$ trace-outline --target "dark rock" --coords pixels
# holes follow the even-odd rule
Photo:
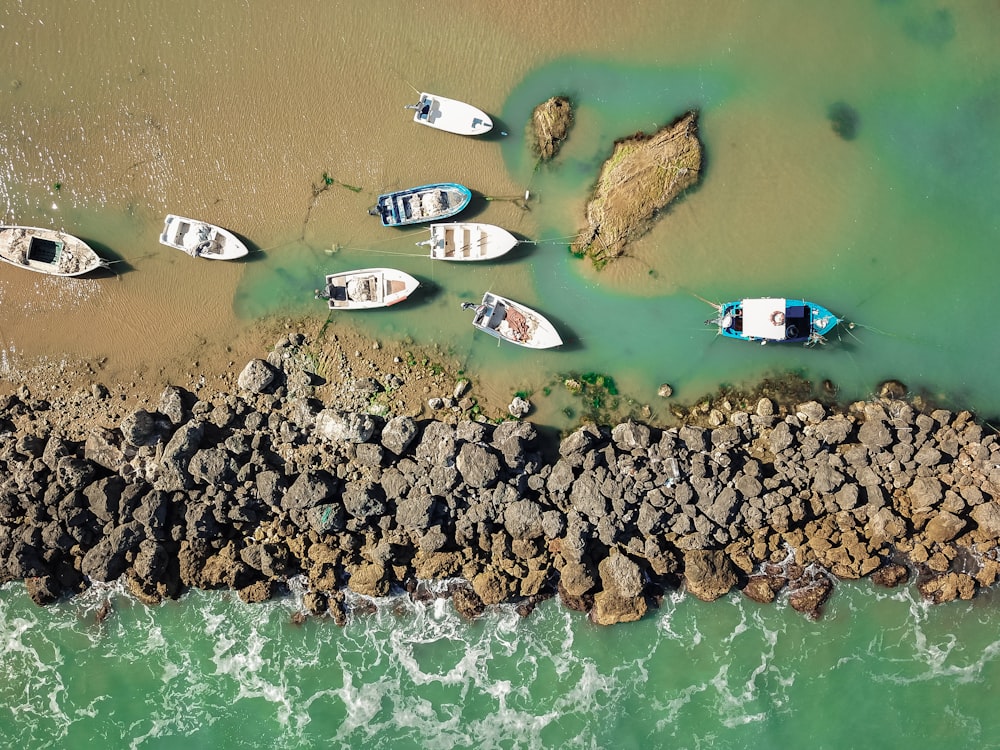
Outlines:
[[[870,577],[873,583],[879,586],[890,588],[896,587],[907,581],[909,577],[909,571],[905,566],[894,563],[888,563],[872,573]]]
[[[342,501],[345,510],[354,517],[363,520],[371,520],[375,521],[386,513],[385,496],[381,487],[368,480],[360,480],[347,483],[342,493]]]
[[[470,585],[463,585],[455,588],[452,592],[452,601],[456,611],[463,617],[470,620],[478,619],[485,611],[486,606]]]
[[[127,415],[120,424],[119,429],[125,442],[136,447],[151,444],[160,438],[154,416],[144,409],[140,409]]]
[[[324,503],[328,498],[335,497],[337,486],[336,480],[323,470],[307,470],[299,475],[282,497],[280,507],[285,510],[304,510]]]
[[[808,574],[790,582],[789,605],[795,610],[806,615],[811,619],[818,619],[821,615],[823,606],[833,591],[833,582],[825,576],[818,574]]]
[[[238,467],[233,457],[223,447],[211,447],[197,450],[190,459],[188,470],[191,476],[195,481],[211,486],[219,486],[233,483]]]

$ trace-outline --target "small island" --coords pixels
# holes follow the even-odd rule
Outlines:
[[[565,96],[554,96],[539,105],[533,110],[530,122],[530,139],[532,147],[540,162],[550,161],[555,157],[567,136],[573,121],[573,111],[572,104],[569,98]]]
[[[640,133],[616,142],[611,156],[603,165],[586,211],[587,226],[571,246],[571,251],[580,256],[589,256],[599,268],[623,254],[628,244],[647,232],[658,213],[699,180],[702,163],[702,146],[697,135],[697,112],[691,111],[651,136]]]

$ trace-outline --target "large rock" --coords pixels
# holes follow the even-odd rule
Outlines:
[[[140,409],[129,414],[121,421],[119,429],[125,442],[136,447],[146,445],[156,441],[160,436],[155,418],[148,410]]]
[[[238,377],[237,383],[240,389],[255,394],[265,393],[275,380],[277,373],[275,369],[264,360],[259,358],[249,361]]]
[[[573,121],[573,109],[570,100],[565,96],[555,96],[538,105],[533,111],[530,122],[532,146],[540,161],[550,161],[557,154],[561,144],[567,136]]]
[[[967,523],[965,519],[947,511],[941,511],[929,520],[924,530],[925,536],[931,540],[940,543],[947,543],[963,532]]]
[[[535,501],[528,499],[522,499],[511,503],[504,508],[503,513],[504,525],[512,539],[533,539],[543,536],[544,532],[542,520],[543,515],[541,506]]]
[[[381,442],[382,446],[397,456],[402,455],[411,444],[418,433],[417,425],[411,417],[405,416],[397,416],[388,420],[383,428],[381,435]]]
[[[315,427],[316,433],[333,442],[362,443],[368,442],[372,437],[377,426],[373,418],[367,414],[349,413],[345,414],[329,409],[325,409],[316,416]]]
[[[333,497],[337,487],[337,481],[324,470],[309,470],[300,474],[284,494],[281,500],[281,508],[285,510],[305,510],[325,503],[329,498]]]
[[[684,578],[687,589],[691,594],[704,601],[710,602],[727,594],[739,582],[735,567],[727,554],[720,550],[688,550],[684,552]]]
[[[464,443],[460,449],[456,461],[456,466],[463,479],[468,486],[478,489],[490,488],[496,484],[499,478],[500,462],[496,453],[484,446],[473,443]]]

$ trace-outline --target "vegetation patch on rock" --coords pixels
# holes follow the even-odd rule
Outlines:
[[[697,135],[697,112],[690,112],[651,136],[641,132],[616,142],[611,156],[603,165],[591,198],[586,207],[587,226],[571,246],[571,251],[580,257],[589,256],[598,268],[624,254],[627,245],[648,231],[658,213],[699,180],[703,161],[702,146]]]

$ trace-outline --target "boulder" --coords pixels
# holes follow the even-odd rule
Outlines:
[[[129,414],[121,421],[119,429],[125,442],[133,446],[137,447],[153,443],[160,438],[157,424],[153,415],[148,410],[140,409]]]
[[[280,507],[284,510],[304,510],[322,504],[330,498],[335,496],[337,482],[326,471],[310,469],[300,474],[284,494],[281,500]]]
[[[125,463],[125,457],[122,450],[120,434],[106,428],[98,426],[91,429],[84,445],[84,458],[104,468],[116,473],[120,471]]]
[[[503,510],[503,524],[513,540],[539,538],[544,534],[542,522],[542,507],[535,501],[528,499],[521,499],[508,504]]]
[[[532,113],[530,124],[531,136],[530,140],[533,149],[540,161],[548,161],[555,157],[567,136],[573,121],[573,108],[568,96],[554,96],[535,107]]]
[[[349,571],[349,586],[354,592],[363,596],[376,597],[386,596],[389,592],[390,584],[385,566],[381,564],[365,562],[355,567]]]
[[[484,446],[474,443],[463,443],[459,451],[456,461],[456,467],[467,485],[476,489],[486,489],[494,486],[499,479],[500,465],[499,459],[494,451]]]
[[[887,563],[872,573],[870,577],[872,582],[876,585],[887,588],[893,588],[906,582],[909,577],[909,571],[905,566],[895,563]]]
[[[512,598],[516,592],[516,582],[497,570],[490,568],[473,577],[471,583],[472,588],[483,604],[488,605],[499,604]]]
[[[176,426],[182,423],[186,419],[185,398],[185,392],[175,386],[169,385],[164,388],[159,399],[158,410],[172,424]]]
[[[687,589],[691,594],[704,601],[709,602],[727,594],[737,584],[738,579],[735,567],[726,553],[720,550],[698,550],[686,550],[683,555],[684,579]]]
[[[965,519],[947,511],[941,511],[929,520],[924,529],[924,534],[928,539],[940,543],[947,543],[963,532],[967,524]]]
[[[811,619],[818,619],[821,615],[823,606],[833,591],[833,582],[821,573],[810,576],[806,576],[790,583],[789,604],[794,610],[806,615]]]
[[[975,594],[977,585],[975,579],[968,574],[956,572],[946,572],[918,582],[917,587],[923,598],[937,604],[957,600],[970,600]]]
[[[254,394],[260,394],[266,392],[276,379],[277,371],[265,360],[257,358],[250,360],[239,375],[237,382],[239,389]]]
[[[324,409],[316,416],[315,425],[315,432],[322,437],[334,442],[361,443],[368,442],[372,437],[376,428],[376,424],[372,415],[355,413],[342,413],[328,409]]]
[[[390,419],[383,428],[381,435],[381,442],[382,446],[397,456],[403,455],[418,433],[418,429],[414,420],[407,416],[397,416]]]

